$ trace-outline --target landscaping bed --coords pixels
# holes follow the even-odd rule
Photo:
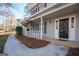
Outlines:
[[[25,45],[30,48],[34,48],[32,49],[36,48],[40,48],[45,46],[49,44],[50,42],[44,40],[32,38],[31,37],[21,36],[16,35],[16,37],[19,41],[20,39],[20,43],[21,42]]]
[[[0,54],[3,53],[4,46],[8,37],[8,35],[0,35]]]
[[[73,47],[69,48],[69,50],[67,56],[79,56],[79,48],[71,48]]]

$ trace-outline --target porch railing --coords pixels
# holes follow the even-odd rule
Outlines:
[[[40,38],[40,31],[38,30],[32,30],[34,31],[29,31],[29,37]]]

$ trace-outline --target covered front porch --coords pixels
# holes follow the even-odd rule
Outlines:
[[[79,23],[75,22],[78,21],[79,18],[77,17],[79,13],[79,10],[78,7],[79,7],[79,4],[73,4],[73,5],[66,6],[60,9],[57,9],[57,10],[52,11],[52,7],[51,10],[49,11],[49,9],[48,10],[49,12],[46,12],[46,14],[43,14],[41,16],[40,15],[37,15],[31,18],[30,20],[27,21],[28,27],[29,28],[28,35],[29,37],[40,38],[40,39],[49,38],[50,39],[50,38],[55,38],[55,39],[65,39],[65,40],[72,40],[75,41],[77,39],[78,40],[78,35],[77,35],[78,33],[76,31],[78,29],[78,25],[77,24]],[[64,22],[62,22],[64,24],[60,26],[60,20],[62,20],[62,21],[66,19],[68,19],[68,21],[66,22],[66,25],[67,25],[66,28],[65,28],[65,23]],[[67,34],[63,36],[60,36],[60,33],[61,33],[60,31],[60,27],[61,27],[61,31],[62,29],[66,29],[66,30],[63,30],[63,32],[62,33],[64,32],[64,34]],[[61,26],[63,26],[62,28]],[[77,25],[77,28],[76,25]],[[44,13],[44,12],[43,12]],[[63,35],[63,34],[62,34]],[[77,36],[76,35],[77,35]]]
[[[32,21],[29,21],[26,23],[27,29],[26,28],[27,35],[24,36],[26,36],[36,38],[40,38],[41,36],[41,25],[40,27],[41,23],[40,18],[38,18]]]

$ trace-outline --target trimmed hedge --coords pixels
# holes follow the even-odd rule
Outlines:
[[[21,26],[17,26],[16,29],[16,35],[23,35],[23,28]]]

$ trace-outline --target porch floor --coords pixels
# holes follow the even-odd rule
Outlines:
[[[64,41],[60,40],[53,38],[54,39],[48,38],[44,38],[44,40],[49,41],[53,44],[54,44],[67,47],[71,47],[76,48],[74,47],[79,47],[79,41],[66,41],[62,40]]]

